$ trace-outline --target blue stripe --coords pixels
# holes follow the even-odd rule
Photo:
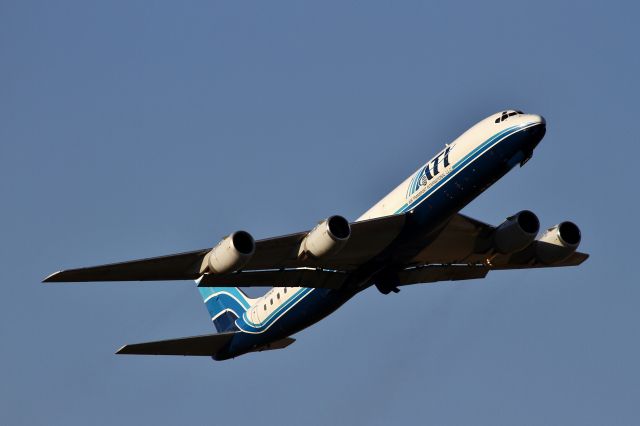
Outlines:
[[[398,214],[403,213],[416,207],[448,181],[452,177],[456,175],[453,172],[464,167],[474,161],[487,151],[496,141],[503,139],[535,123],[529,123],[519,126],[513,126],[502,131],[494,135],[478,146],[462,159],[451,166],[451,171],[450,176],[446,179],[442,179],[431,188],[410,204],[405,204],[397,210],[394,214]],[[422,173],[422,168],[418,174]]]

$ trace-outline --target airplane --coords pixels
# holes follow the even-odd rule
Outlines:
[[[194,280],[218,333],[205,335],[124,345],[116,354],[208,356],[215,360],[226,360],[252,352],[285,348],[295,341],[291,336],[325,318],[361,291],[373,285],[383,294],[397,293],[400,287],[414,284],[485,278],[490,271],[581,265],[589,255],[576,251],[581,241],[581,231],[573,222],[564,221],[539,234],[540,221],[532,211],[524,210],[513,214],[496,227],[464,215],[459,211],[514,167],[527,163],[546,132],[546,121],[542,116],[515,110],[505,110],[485,118],[450,143],[353,223],[338,214],[323,220],[310,230],[256,241],[247,231],[237,231],[222,239],[215,247],[165,256],[55,272],[42,282],[139,281]],[[248,297],[239,287],[272,287],[267,293],[257,298]]]

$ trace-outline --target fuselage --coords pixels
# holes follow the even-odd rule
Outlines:
[[[318,289],[299,287],[275,287],[263,296],[254,300],[249,308],[235,323],[240,332],[235,335],[225,350],[217,355],[214,359],[226,359],[237,356],[298,332],[327,316],[359,292],[380,280],[396,267],[409,261],[428,243],[430,234],[435,233],[455,214],[515,166],[527,161],[545,133],[546,127],[545,121],[541,116],[508,110],[490,116],[476,124],[452,142],[447,144],[433,157],[360,217],[358,221],[391,215],[408,213],[405,227],[397,238],[384,250],[356,271],[351,274],[347,285],[338,290]]]

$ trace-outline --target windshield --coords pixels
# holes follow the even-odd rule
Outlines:
[[[519,115],[524,114],[522,111],[510,110],[506,110],[508,111],[503,111],[500,117],[496,118],[495,123],[499,123],[504,121],[508,119],[510,117],[515,115]]]

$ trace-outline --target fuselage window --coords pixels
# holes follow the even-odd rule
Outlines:
[[[280,299],[280,294],[278,291],[277,295],[277,299]]]
[[[273,300],[272,297],[270,300],[270,304],[273,305]]]
[[[267,306],[265,303],[264,305],[264,309],[266,312],[267,308]]]
[[[284,291],[285,295],[287,293],[287,289],[285,286]]]

